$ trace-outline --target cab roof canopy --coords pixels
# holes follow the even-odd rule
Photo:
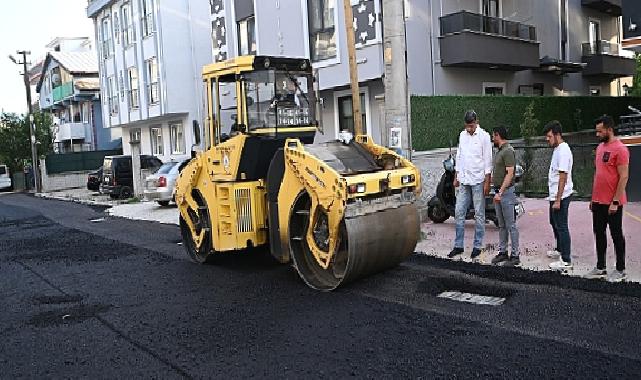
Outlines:
[[[203,71],[203,77],[205,78],[226,76],[227,75],[264,70],[271,70],[273,69],[286,71],[299,72],[303,71],[311,73],[312,69],[310,61],[304,58],[291,58],[263,56],[240,56],[224,61],[214,63],[204,66]]]

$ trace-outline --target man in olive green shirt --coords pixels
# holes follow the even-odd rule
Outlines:
[[[492,179],[495,192],[494,203],[497,217],[499,224],[499,252],[492,261],[493,264],[507,266],[516,266],[520,265],[519,253],[519,232],[516,223],[515,207],[517,200],[514,185],[514,177],[516,162],[515,154],[514,150],[507,141],[507,131],[505,127],[497,127],[493,129],[493,142],[498,151],[494,158]],[[511,250],[510,255],[508,255],[508,237],[511,242]]]

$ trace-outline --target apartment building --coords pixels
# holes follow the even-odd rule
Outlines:
[[[562,96],[585,95],[623,96],[624,85],[629,84],[636,66],[630,54],[621,49],[622,33],[621,0],[541,0],[533,1],[511,0],[426,0],[409,2],[407,10],[408,67],[411,93],[427,95],[464,94],[508,95],[553,95]]]
[[[202,67],[212,61],[211,37],[209,3],[204,0],[88,0],[87,14],[94,22],[98,51],[103,116],[105,125],[114,128],[122,128],[123,153],[128,154],[132,151],[130,143],[132,136],[140,142],[141,154],[154,154],[164,161],[189,155],[202,141],[203,106]]]
[[[40,110],[51,114],[53,121],[54,143],[54,150],[59,153],[112,149],[121,143],[119,131],[103,128],[100,100],[100,94],[97,59],[89,38],[57,38],[47,45],[49,52],[40,66],[40,71],[36,85]]]
[[[606,1],[602,0],[405,0],[405,7],[408,72],[410,93],[418,95],[546,95],[565,96],[588,95],[622,95],[626,84],[630,85],[635,65],[631,56],[621,49],[622,31],[621,0]],[[318,137],[319,141],[336,138],[339,130],[351,127],[352,111],[343,6],[343,0],[211,0],[212,53],[216,60],[247,54],[304,57],[311,59],[319,74],[323,113],[324,134]],[[382,0],[352,0],[356,42],[356,50],[361,90],[364,125],[377,141],[387,141],[383,136],[384,111],[382,11]]]

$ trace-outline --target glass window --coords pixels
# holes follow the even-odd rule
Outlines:
[[[353,112],[353,106],[352,95],[344,96],[338,98],[339,126],[339,131],[347,130],[351,132],[351,133],[355,133],[354,127]],[[360,94],[361,105],[362,127],[364,131],[367,131],[366,114],[365,93]]]
[[[112,115],[118,113],[118,94],[116,84],[116,77],[112,76],[108,78],[108,90],[109,104],[110,112]]]
[[[171,150],[171,154],[185,154],[185,145],[183,128],[182,123],[179,122],[170,124],[170,134]]]
[[[142,22],[143,36],[148,36],[154,33],[155,30],[154,25],[153,4],[153,0],[142,0]]]
[[[500,17],[500,7],[499,0],[482,0],[482,9],[483,15],[490,17]]]
[[[336,46],[335,15],[336,0],[307,0],[308,7],[310,47],[312,60],[315,62],[336,57],[337,53]]]
[[[239,47],[240,55],[255,55],[257,50],[256,47],[255,16],[252,16],[238,22]]]
[[[147,94],[150,104],[154,104],[158,103],[159,99],[158,86],[158,70],[157,59],[154,57],[146,61],[147,78],[148,82],[147,89]]]
[[[103,58],[106,59],[112,56],[113,50],[111,35],[111,26],[110,17],[105,17],[102,21],[102,28],[101,32],[102,42],[102,48]]]
[[[123,42],[124,46],[128,46],[134,43],[135,39],[135,32],[133,24],[133,18],[131,14],[131,9],[130,4],[127,3],[121,7],[122,17],[122,32],[124,41]]]
[[[164,151],[162,131],[161,127],[150,127],[151,137],[151,150],[152,154],[157,155],[164,155]]]
[[[219,103],[217,104],[217,108],[220,112],[220,118],[219,122],[220,128],[220,133],[225,134],[230,134],[232,125],[236,123],[237,117],[237,94],[235,82],[232,81],[228,83],[221,82],[219,86]],[[212,82],[213,89],[212,93],[216,94],[216,82]]]
[[[173,168],[177,166],[177,163],[175,162],[170,162],[163,164],[158,170],[156,173],[157,174],[169,174],[172,170]]]
[[[116,44],[119,44],[120,36],[120,27],[119,18],[117,13],[114,13],[113,17],[114,23],[114,37]]]
[[[138,75],[138,71],[136,67],[132,67],[128,69],[129,98],[129,107],[132,109],[139,107],[139,92]]]

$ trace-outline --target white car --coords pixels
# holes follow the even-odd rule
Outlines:
[[[189,163],[190,158],[175,161],[171,161],[162,165],[154,174],[148,176],[145,181],[144,195],[146,199],[155,201],[162,206],[168,206],[171,201],[174,201],[175,183],[181,171]]]
[[[9,168],[5,165],[0,165],[0,190],[11,190],[12,188],[12,182],[10,173]]]

